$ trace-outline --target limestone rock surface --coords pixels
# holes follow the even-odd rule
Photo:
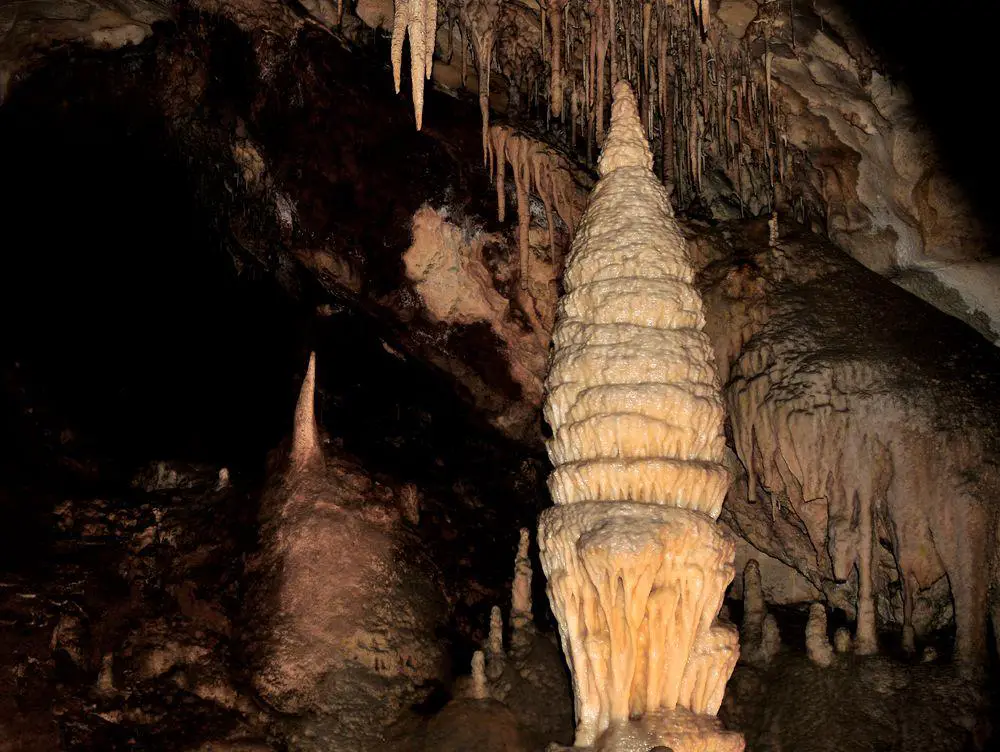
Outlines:
[[[946,573],[951,584],[957,628],[956,658],[977,666],[985,659],[990,580],[997,554],[997,415],[998,359],[993,346],[963,325],[872,274],[827,244],[791,231],[774,247],[732,248],[722,231],[698,245],[707,264],[701,276],[708,322],[726,384],[725,394],[737,453],[747,473],[747,500],[736,490],[729,496],[727,519],[756,547],[796,568],[835,605],[845,598],[856,603],[862,649],[875,649],[877,601],[889,599],[889,582],[899,582],[903,595],[899,620],[912,630],[916,601]],[[847,596],[842,585],[857,588]]]

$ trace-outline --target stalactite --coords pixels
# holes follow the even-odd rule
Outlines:
[[[532,154],[535,148],[534,142],[526,139],[516,138],[507,142],[512,150],[511,159],[514,174],[518,221],[519,270],[519,284],[522,290],[526,288],[530,272],[529,267],[530,248],[529,237],[530,221],[531,217],[529,199],[532,176],[531,164]]]
[[[571,122],[571,150],[575,153],[577,145],[577,126],[579,115],[579,89],[574,86],[571,93],[571,110],[570,114]]]
[[[670,32],[667,23],[667,12],[661,3],[660,14],[657,29],[658,68],[657,83],[659,98],[659,111],[661,126],[662,177],[664,184],[669,185],[674,183],[673,154],[674,137],[673,124],[673,115],[669,107],[671,93],[668,75],[668,49]]]
[[[572,39],[574,35],[574,29],[572,25],[572,19],[568,0],[565,4],[563,13],[564,17],[563,30],[564,28],[563,36],[565,41],[564,60],[564,65],[567,70],[571,69],[572,63]],[[577,86],[570,70],[569,90],[573,92]],[[566,89],[565,71],[561,75],[562,89]]]
[[[432,74],[433,58],[436,43],[437,21],[437,14],[438,4],[437,0],[426,0],[423,24],[425,34],[424,41],[425,65],[425,80],[430,80]]]
[[[555,252],[554,225],[554,218],[552,212],[552,190],[551,175],[552,171],[548,155],[536,153],[535,158],[532,162],[532,175],[537,195],[541,198],[545,213],[550,253],[554,258]]]
[[[461,72],[461,82],[462,88],[467,88],[467,81],[468,71],[467,62],[468,42],[463,33],[462,36],[462,49]]]
[[[585,70],[586,76],[586,121],[587,125],[586,140],[587,163],[592,163],[593,159],[592,149],[596,133],[595,129],[596,107],[596,93],[598,30],[599,22],[596,15],[590,14],[588,18],[588,28],[589,32]],[[589,7],[592,11],[594,7],[594,0],[589,0]]]
[[[612,88],[619,79],[618,58],[617,52],[618,46],[617,21],[617,15],[616,10],[617,0],[607,0],[609,12],[608,14],[609,28],[611,79]]]
[[[402,55],[405,38],[410,38],[411,80],[413,104],[417,130],[422,129],[422,123],[425,80],[430,79],[436,30],[437,0],[396,0],[395,4],[391,45],[391,59],[396,94],[400,92]]]
[[[495,164],[495,170],[494,177],[497,197],[498,221],[504,222],[506,210],[505,191],[506,156],[506,144],[510,131],[504,127],[494,127],[489,130],[491,150]]]
[[[605,127],[604,122],[604,110],[606,67],[610,39],[609,22],[605,12],[605,6],[603,0],[591,0],[591,8],[593,9],[592,22],[596,31],[595,76],[594,120],[595,124],[595,139],[598,146],[603,145]]]
[[[478,77],[479,102],[482,127],[482,145],[485,164],[489,147],[489,105],[491,72],[493,65],[493,52],[497,19],[500,12],[500,0],[470,0],[461,8],[460,18],[467,37],[471,39],[476,58]]]
[[[648,101],[650,88],[650,66],[649,62],[650,56],[649,52],[650,44],[653,3],[649,0],[644,1],[642,7],[642,62],[643,90],[645,93],[645,97]],[[648,122],[647,124],[647,138],[649,134]]]
[[[552,115],[562,118],[564,97],[563,92],[562,59],[564,41],[562,37],[563,31],[564,11],[567,5],[568,0],[544,0],[542,7],[543,18],[547,15],[551,29],[550,57],[551,61],[550,110]]]

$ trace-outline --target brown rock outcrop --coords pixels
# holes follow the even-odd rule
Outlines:
[[[273,479],[261,502],[260,551],[247,567],[253,588],[247,601],[245,642],[252,662],[253,686],[268,705],[281,713],[299,717],[282,728],[290,749],[365,750],[383,743],[383,731],[430,691],[420,686],[444,674],[444,656],[434,636],[445,610],[444,598],[436,586],[433,570],[403,529],[398,511],[372,493],[372,482],[354,463],[324,455],[313,409],[315,368],[312,358],[297,406],[291,448],[283,470]]]

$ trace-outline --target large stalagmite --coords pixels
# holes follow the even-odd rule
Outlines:
[[[691,285],[693,271],[665,191],[651,171],[652,159],[630,87],[621,81],[615,86],[611,130],[599,163],[600,177],[573,243],[564,278],[566,293],[559,306],[544,412],[554,434],[547,448],[555,468],[548,482],[556,505],[542,513],[539,525],[540,555],[574,686],[578,746],[622,752],[664,745],[678,752],[743,750],[743,737],[723,730],[715,716],[739,653],[736,629],[716,619],[726,587],[734,576],[734,546],[715,522],[730,479],[723,463],[722,407],[711,347],[705,333],[701,298]]]

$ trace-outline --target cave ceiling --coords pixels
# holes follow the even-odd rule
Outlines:
[[[975,39],[966,45],[949,37],[959,14],[929,2],[903,8],[888,2],[876,8],[851,1],[661,0],[657,2],[573,0],[398,0],[309,0],[301,3],[272,0],[157,2],[150,0],[37,0],[0,6],[0,101],[50,52],[81,45],[104,50],[136,48],[195,14],[223,17],[250,36],[264,76],[306,28],[328,31],[356,44],[374,44],[391,72],[384,83],[412,101],[414,126],[438,128],[449,114],[428,108],[424,92],[427,87],[479,96],[484,160],[496,160],[498,135],[490,126],[515,124],[575,163],[592,165],[608,126],[611,82],[624,77],[636,88],[644,127],[655,148],[657,174],[668,186],[678,209],[719,219],[781,214],[825,235],[863,264],[967,323],[995,342],[1000,331],[1000,279],[987,212],[992,158],[963,145],[986,133],[980,122],[957,125],[947,116],[973,86],[924,61],[922,43],[935,44],[943,56],[965,55],[974,66]],[[550,186],[527,185],[526,193],[553,194],[559,179],[543,178]],[[512,163],[529,157],[514,144]],[[512,144],[503,143],[499,155],[511,158]]]

